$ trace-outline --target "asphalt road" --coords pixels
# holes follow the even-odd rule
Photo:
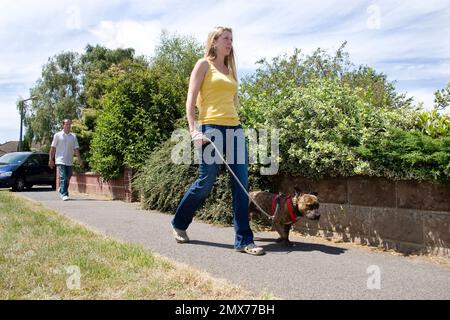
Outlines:
[[[229,280],[249,290],[258,292],[265,291],[283,299],[450,299],[450,265],[436,263],[422,259],[400,256],[382,252],[376,252],[355,246],[345,246],[293,235],[291,239],[296,245],[291,248],[284,247],[272,241],[278,236],[274,233],[266,232],[255,234],[255,242],[266,250],[267,254],[263,256],[252,256],[234,251],[233,247],[234,231],[232,227],[220,227],[195,221],[187,231],[192,242],[185,244],[177,244],[172,237],[170,221],[172,216],[155,211],[141,210],[136,203],[131,204],[118,201],[105,201],[90,199],[85,195],[77,195],[72,200],[63,202],[54,191],[42,188],[20,194],[104,234],[118,239],[141,244],[152,251],[176,261],[188,264],[215,277]]]

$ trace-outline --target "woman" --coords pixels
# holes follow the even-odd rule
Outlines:
[[[199,60],[192,71],[186,104],[186,110],[191,136],[196,146],[202,150],[202,160],[199,166],[199,176],[182,198],[172,222],[174,236],[177,242],[184,243],[189,241],[186,231],[193,218],[194,213],[210,192],[214,183],[220,167],[218,161],[209,161],[205,159],[207,142],[202,136],[214,136],[215,140],[211,138],[219,149],[222,155],[227,155],[227,162],[244,187],[248,189],[248,170],[247,153],[243,131],[237,113],[237,91],[238,87],[231,28],[221,27],[216,27],[209,34],[204,58]],[[235,232],[235,241],[234,246],[237,251],[244,252],[254,255],[264,255],[264,250],[253,243],[253,233],[250,228],[248,216],[248,197],[240,187],[237,181],[230,175],[232,189],[233,221]],[[201,132],[195,127],[195,104],[199,111],[198,121],[201,125]],[[231,141],[225,138],[230,132],[233,137]],[[244,154],[240,161],[236,157],[239,153]],[[216,155],[213,149],[212,156]],[[236,144],[234,136],[238,139]],[[232,156],[228,156],[231,152]]]

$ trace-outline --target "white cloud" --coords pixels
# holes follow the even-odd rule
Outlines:
[[[135,49],[137,54],[151,55],[158,40],[161,34],[162,27],[160,21],[121,21],[117,22],[109,21],[102,21],[96,26],[89,30],[92,34],[96,36],[100,44],[110,48],[126,48],[130,47]]]
[[[15,99],[0,103],[0,109],[2,113],[2,126],[3,128],[12,129],[16,129],[19,127],[20,119],[19,113],[16,107],[16,102],[17,98]]]
[[[440,61],[432,63],[423,63],[417,62],[417,64],[407,63],[409,64],[397,64],[391,67],[392,72],[395,73],[397,80],[406,81],[417,81],[421,80],[425,82],[426,80],[435,79],[450,79],[450,60],[440,62]]]
[[[407,92],[407,97],[413,97],[416,104],[420,102],[424,103],[424,109],[429,110],[433,107],[434,103],[434,91],[432,90],[423,90],[415,89],[417,90],[412,90]]]
[[[1,120],[0,125],[0,143],[13,140],[18,140],[20,135],[20,118],[19,113],[16,107],[17,98],[11,97],[6,98],[2,97],[2,101],[0,103]]]

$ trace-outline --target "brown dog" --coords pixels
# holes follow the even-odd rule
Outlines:
[[[303,193],[296,191],[293,197],[284,195],[280,195],[279,200],[274,199],[277,195],[277,194],[261,191],[249,192],[250,197],[268,214],[272,216],[275,212],[275,216],[270,218],[259,209],[251,200],[249,206],[249,219],[257,217],[263,217],[264,220],[272,222],[272,227],[279,233],[280,237],[276,242],[281,242],[287,245],[293,245],[289,240],[289,234],[291,226],[302,217],[312,220],[317,220],[320,218],[319,207],[319,202],[317,197],[318,193]],[[278,203],[278,210],[275,210],[277,201]],[[292,209],[288,210],[290,206]]]

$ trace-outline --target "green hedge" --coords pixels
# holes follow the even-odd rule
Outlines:
[[[394,128],[392,128],[383,134],[381,138],[366,144],[360,146],[355,150],[359,156],[370,164],[370,168],[366,170],[374,175],[386,177],[392,179],[408,179],[421,181],[423,180],[444,183],[450,182],[450,137],[448,136],[434,138],[417,131],[406,131]]]
[[[95,131],[93,135],[91,147],[91,168],[101,174],[103,178],[110,179],[118,177],[124,165],[137,169],[144,164],[151,151],[171,134],[174,122],[180,117],[179,102],[171,93],[169,89],[160,88],[157,83],[158,76],[144,65],[132,62],[125,62],[119,66],[113,66],[108,71],[110,77],[105,77],[106,92],[102,98],[103,107],[97,118]]]
[[[161,145],[155,152],[153,152],[143,167],[138,171],[133,182],[133,187],[140,193],[142,206],[146,209],[158,210],[174,214],[179,203],[191,184],[195,181],[198,175],[198,165],[174,164],[171,159],[171,155],[172,149],[175,143],[168,140]],[[232,223],[231,192],[231,187],[228,173],[223,165],[222,169],[218,176],[215,184],[208,198],[196,214],[196,217],[203,220],[221,224],[228,225]],[[254,172],[250,170],[249,177],[250,189],[270,190],[271,182],[268,178],[261,178]]]
[[[381,155],[384,149],[383,141],[390,139],[391,131],[395,128],[405,131],[414,130],[417,122],[417,113],[409,109],[375,108],[358,95],[358,91],[337,79],[328,80],[324,79],[309,82],[306,86],[293,89],[282,99],[270,96],[255,98],[242,99],[242,114],[247,127],[253,126],[280,130],[280,173],[295,175],[317,179],[328,176],[334,177],[359,175],[382,176],[388,172],[385,167],[379,167],[379,162],[376,158],[378,150]],[[423,179],[424,175],[417,175],[405,172],[403,167],[396,168],[397,162],[393,162],[388,166],[389,170],[388,178],[412,178]],[[371,155],[362,151],[370,147]],[[396,139],[402,139],[406,137],[398,135]]]

